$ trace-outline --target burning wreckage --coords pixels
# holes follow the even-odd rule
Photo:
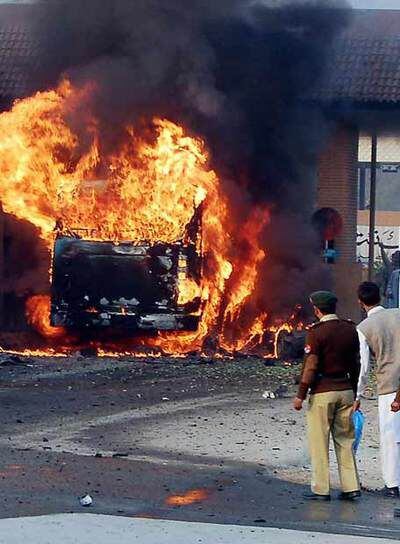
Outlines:
[[[107,2],[89,0],[83,13],[79,1],[36,2],[38,13],[29,20],[30,32],[38,44],[32,59],[24,58],[23,69],[30,81],[25,94],[0,115],[0,199],[3,212],[30,229],[29,236],[17,227],[21,250],[9,255],[27,254],[25,271],[7,275],[7,293],[17,300],[18,315],[26,296],[25,313],[27,324],[39,334],[45,353],[67,354],[85,344],[108,353],[135,355],[147,350],[166,355],[209,354],[274,356],[285,347],[295,352],[302,319],[297,315],[287,319],[293,308],[325,274],[308,218],[311,213],[314,192],[309,175],[321,143],[316,136],[323,117],[299,106],[323,73],[333,41],[347,20],[346,10],[326,9],[326,2],[290,3],[274,8],[261,1],[193,2]]]
[[[199,294],[189,301],[182,298],[182,286],[190,281],[200,295],[202,267],[202,256],[199,250],[200,245],[195,240],[201,240],[201,208],[198,208],[187,232],[188,236],[183,240],[174,244],[163,244],[99,241],[87,240],[79,233],[59,234],[56,239],[53,253],[50,325],[54,327],[62,327],[68,330],[78,330],[94,328],[106,328],[135,331],[196,331],[201,320],[202,303]],[[274,336],[274,354],[275,358],[296,359],[302,356],[305,342],[305,330],[300,326],[298,314],[302,309],[298,306],[288,323],[270,329]]]
[[[159,354],[184,356],[191,353],[254,354],[269,358],[286,345],[294,352],[297,342],[292,333],[300,328],[302,319],[288,319],[293,307],[327,276],[309,222],[313,207],[316,158],[327,130],[320,106],[304,101],[329,66],[332,44],[348,21],[347,9],[336,9],[336,1],[266,3],[237,0],[186,2],[87,1],[83,11],[79,0],[36,1],[26,34],[32,41],[32,55],[21,51],[15,60],[28,80],[24,93],[0,115],[0,200],[3,212],[13,217],[20,242],[17,251],[8,251],[17,274],[5,274],[5,293],[14,301],[19,324],[24,301],[27,324],[44,338],[44,350],[67,354],[85,341],[104,351],[134,355],[148,348]],[[113,328],[120,331],[121,344],[106,344]],[[19,253],[28,258],[21,268]]]
[[[55,241],[53,253],[50,322],[52,326],[79,330],[83,328],[104,328],[152,331],[195,331],[198,327],[201,315],[200,287],[202,270],[201,239],[201,206],[195,210],[193,218],[187,228],[183,239],[175,243],[147,242],[142,243],[87,240],[81,230],[69,231],[68,235],[60,231]],[[190,301],[185,296],[185,290],[189,284],[193,297]]]
[[[183,127],[165,119],[154,118],[144,127],[122,126],[120,141],[111,151],[102,145],[101,134],[91,133],[97,122],[90,116],[80,121],[86,134],[82,140],[63,112],[77,104],[90,102],[92,88],[76,88],[65,80],[56,89],[42,92],[15,103],[10,111],[0,115],[0,130],[6,135],[0,157],[0,196],[4,211],[32,224],[51,256],[50,295],[38,293],[27,300],[26,311],[28,323],[51,343],[53,351],[66,349],[73,344],[74,332],[79,344],[93,330],[97,345],[105,346],[104,338],[116,331],[123,342],[113,346],[113,352],[135,354],[145,347],[163,354],[214,353],[255,353],[267,357],[279,354],[282,334],[286,337],[297,327],[296,320],[282,327],[283,321],[275,321],[258,301],[260,271],[267,256],[262,243],[263,232],[270,219],[268,208],[258,204],[233,205],[227,185],[210,166],[205,142],[200,138],[188,135]],[[15,133],[22,149],[15,148]],[[107,332],[99,341],[98,330]]]

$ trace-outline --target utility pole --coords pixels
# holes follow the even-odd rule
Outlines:
[[[375,234],[376,212],[376,185],[377,163],[377,134],[375,131],[372,135],[371,146],[371,165],[370,188],[370,198],[369,221],[369,250],[368,273],[368,278],[371,282],[374,278],[375,245]]]

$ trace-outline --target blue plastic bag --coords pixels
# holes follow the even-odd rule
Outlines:
[[[355,432],[355,438],[353,446],[354,452],[356,453],[360,444],[362,437],[364,424],[365,422],[365,417],[362,411],[361,410],[357,410],[352,415]]]

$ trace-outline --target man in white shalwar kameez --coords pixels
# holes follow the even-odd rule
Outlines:
[[[400,474],[400,412],[394,412],[391,408],[400,385],[400,309],[385,309],[380,303],[380,294],[379,287],[371,282],[364,282],[359,287],[358,294],[360,305],[367,313],[367,317],[358,326],[361,366],[355,409],[360,406],[360,399],[367,384],[370,365],[370,355],[373,354],[376,360],[380,438],[380,452],[383,478],[385,485],[384,493],[386,497],[399,498]]]

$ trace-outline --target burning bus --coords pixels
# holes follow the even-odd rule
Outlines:
[[[173,243],[127,242],[98,241],[87,238],[89,233],[60,233],[55,240],[52,263],[51,304],[51,326],[72,329],[103,328],[160,331],[196,330],[201,316],[201,306],[200,287],[202,268],[201,241],[201,208],[197,208],[182,240]]]
[[[266,206],[252,204],[233,187],[230,179],[222,179],[211,166],[205,141],[173,121],[156,117],[120,126],[112,147],[100,130],[98,121],[91,109],[93,86],[75,87],[66,79],[55,89],[44,91],[15,103],[10,111],[0,115],[0,130],[6,135],[0,156],[0,196],[4,211],[32,224],[49,254],[50,284],[48,293],[35,293],[27,300],[26,313],[28,324],[54,343],[61,343],[69,339],[68,331],[126,331],[127,342],[135,336],[137,343],[170,354],[201,353],[208,346],[225,353],[263,349],[266,333],[271,317],[258,301],[257,290],[260,268],[266,257],[262,242],[262,236],[270,216]],[[155,332],[144,336],[130,334],[133,330]]]

